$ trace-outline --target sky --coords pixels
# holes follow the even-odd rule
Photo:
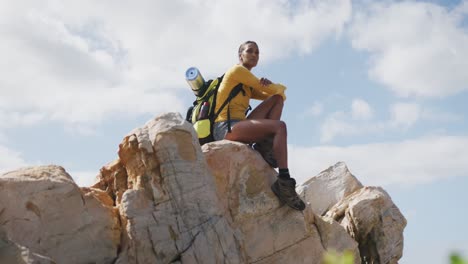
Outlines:
[[[370,1],[332,0],[328,1],[286,0],[214,0],[128,1],[0,0],[0,169],[1,173],[27,166],[54,164],[63,166],[80,186],[90,186],[102,166],[117,158],[118,145],[127,133],[163,112],[180,112],[183,117],[194,96],[184,78],[185,70],[192,66],[198,67],[205,79],[216,78],[237,62],[237,47],[246,40],[256,40],[260,49],[260,61],[252,73],[287,86],[283,119],[288,125],[289,166],[292,175],[301,183],[339,161],[344,161],[350,170],[364,185],[383,186],[407,219],[404,253],[400,263],[449,263],[449,253],[456,251],[468,258],[467,193],[468,175],[468,1]]]

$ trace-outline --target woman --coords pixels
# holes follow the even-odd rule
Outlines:
[[[214,136],[215,140],[225,139],[242,142],[248,144],[258,142],[256,145],[264,148],[269,139],[279,171],[278,178],[270,188],[280,200],[296,210],[304,210],[305,204],[298,196],[295,190],[296,181],[289,174],[287,159],[287,135],[286,124],[280,120],[284,101],[286,97],[284,93],[286,87],[280,84],[275,84],[265,78],[258,78],[249,71],[258,64],[259,56],[259,49],[257,44],[251,40],[240,45],[238,53],[239,63],[230,68],[225,74],[222,82],[219,87],[215,112],[218,112],[222,102],[226,101],[231,91],[239,84],[243,84],[243,90],[233,98],[229,103],[220,113],[215,121],[214,130]],[[245,113],[249,106],[249,98],[263,100],[246,118]],[[275,162],[267,157],[266,160],[275,168]]]

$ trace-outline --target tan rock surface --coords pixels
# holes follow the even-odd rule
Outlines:
[[[0,227],[8,234],[7,245],[19,245],[14,252],[25,249],[51,258],[60,263],[290,263],[321,263],[322,255],[329,250],[350,250],[355,254],[356,263],[360,263],[360,254],[375,260],[376,255],[382,263],[396,263],[402,252],[402,233],[406,221],[383,189],[363,187],[349,171],[344,163],[338,163],[297,188],[309,204],[304,212],[299,212],[280,204],[269,188],[276,178],[276,171],[269,167],[257,152],[244,144],[227,141],[214,142],[200,147],[192,126],[175,113],[167,113],[152,120],[128,134],[119,146],[118,159],[104,166],[99,173],[96,184],[79,189],[62,167],[54,166],[32,167],[5,174],[0,176]]]
[[[208,164],[215,179],[218,194],[232,225],[240,231],[244,252],[249,263],[321,263],[321,257],[325,251],[333,249],[342,251],[346,249],[353,251],[358,261],[359,255],[356,242],[351,238],[339,224],[333,221],[324,221],[309,208],[307,212],[299,212],[280,204],[270,188],[276,178],[277,172],[270,167],[257,152],[246,145],[241,143],[228,141],[220,141],[204,145],[203,149]]]
[[[334,219],[340,223],[355,240],[359,242],[361,253],[361,257],[366,259],[369,263],[388,263],[392,264],[397,263],[402,256],[403,250],[403,231],[407,223],[404,217],[386,192],[381,187],[364,187],[338,203],[327,212],[327,216]]]
[[[338,162],[338,163],[321,172],[321,173],[305,182],[298,187],[298,191],[301,195],[301,197],[309,202],[314,212],[319,215],[323,215],[335,204],[347,196],[363,187],[363,186],[351,173],[344,162]]]
[[[32,252],[27,248],[23,246],[17,244],[13,242],[8,239],[4,230],[0,229],[0,263],[5,264],[55,264],[55,262],[51,259]]]
[[[120,239],[119,221],[115,210],[111,207],[107,207],[92,195],[84,195],[63,168],[56,166],[40,166],[27,168],[4,174],[0,176],[0,222],[7,235],[12,241],[28,248],[34,252],[51,258],[60,263],[111,263],[117,256],[117,250]]]
[[[226,220],[216,194],[214,180],[209,171],[191,125],[187,123],[177,114],[170,113],[148,122],[144,127],[134,130],[123,140],[119,150],[119,156],[128,176],[128,184],[131,188],[124,193],[119,207],[126,230],[124,241],[123,253],[119,258],[119,263],[167,263],[178,260],[184,263],[244,263],[244,257],[241,253],[237,236]]]
[[[363,187],[361,183],[354,177],[343,162],[338,163],[305,182],[298,189],[305,200],[310,203],[314,212],[320,215],[324,215],[323,219],[326,221],[333,219],[339,222],[345,229],[359,244],[361,256],[371,263],[396,263],[401,258],[403,251],[403,230],[406,225],[406,220],[393,202],[388,194],[380,187]]]

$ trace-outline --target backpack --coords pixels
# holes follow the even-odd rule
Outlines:
[[[223,79],[224,75],[215,79],[206,81],[198,92],[198,95],[193,103],[193,106],[189,107],[186,117],[187,121],[193,124],[193,126],[198,135],[199,141],[201,145],[214,141],[213,132],[213,123],[221,112],[240,91],[243,91],[242,84],[239,84],[233,88],[228,97],[221,105],[221,106],[215,114],[215,111],[217,100],[216,100],[219,87]],[[228,106],[228,128],[230,133],[230,112]]]

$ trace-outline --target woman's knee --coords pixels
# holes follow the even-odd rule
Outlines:
[[[271,98],[275,103],[275,105],[278,104],[284,105],[283,104],[284,101],[282,96],[278,94],[274,94],[276,95],[272,95]]]
[[[277,127],[277,132],[282,133],[287,133],[287,126],[285,122],[284,121],[278,120]]]

